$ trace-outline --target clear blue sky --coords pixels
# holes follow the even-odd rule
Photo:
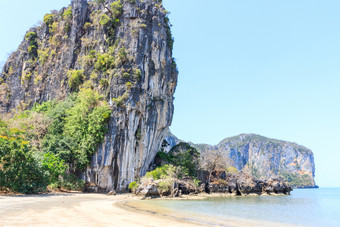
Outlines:
[[[316,182],[321,186],[340,186],[340,54],[340,0],[287,0],[283,1],[261,0],[218,0],[212,1],[190,0],[163,0],[166,9],[171,12],[170,18],[173,25],[173,34],[175,38],[174,54],[180,71],[175,103],[175,113],[171,131],[181,139],[198,143],[216,144],[223,138],[243,133],[254,133],[269,137],[295,142],[313,150],[316,164]],[[0,62],[5,60],[7,55],[11,50],[15,50],[24,37],[25,31],[42,19],[44,14],[53,9],[59,9],[68,4],[70,0],[0,0]]]

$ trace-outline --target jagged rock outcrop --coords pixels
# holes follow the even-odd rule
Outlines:
[[[244,195],[255,194],[259,195],[268,194],[282,194],[289,195],[292,190],[287,181],[281,177],[271,177],[267,179],[263,180],[256,179],[249,173],[242,171],[237,174],[228,173],[224,170],[216,170],[211,173],[210,179],[208,185],[208,189],[210,193],[224,193],[234,195]]]
[[[314,180],[315,172],[315,168],[313,152],[307,148],[294,143],[279,140],[271,139],[261,136],[253,134],[244,134],[225,139],[217,145],[213,146],[205,144],[190,144],[193,146],[201,153],[201,156],[214,152],[219,154],[226,161],[226,165],[235,167],[240,171],[245,168],[251,171],[252,175],[257,178],[268,179],[277,176],[281,176],[289,182],[290,186],[295,187],[317,187]],[[168,141],[180,141],[179,139],[170,133],[164,138]],[[164,150],[170,150],[173,142],[163,143],[168,145],[164,147]]]
[[[157,187],[157,183],[152,181],[141,185],[136,191],[136,195],[141,195],[147,197],[159,197],[160,195],[160,193]]]
[[[83,177],[95,191],[126,190],[130,182],[145,174],[160,147],[166,132],[172,120],[173,112],[173,96],[177,83],[177,73],[176,64],[172,57],[172,40],[169,23],[164,9],[159,1],[151,0],[121,1],[122,9],[118,3],[112,8],[111,3],[120,1],[107,0],[105,4],[98,4],[84,0],[73,0],[70,6],[59,11],[54,11],[45,17],[42,25],[29,30],[20,46],[9,58],[4,66],[0,79],[0,110],[1,116],[15,109],[23,110],[31,108],[36,102],[40,103],[52,99],[64,99],[67,95],[76,90],[78,85],[92,87],[103,94],[112,107],[112,113],[108,132],[102,144],[92,158],[91,164],[85,172]],[[79,76],[74,81],[72,75]]]
[[[162,179],[154,181],[152,178],[147,181],[142,182],[142,183],[134,193],[139,196],[150,197],[157,197],[164,196],[177,197],[182,195],[197,194],[198,190],[195,184],[192,179],[188,178],[189,179]],[[163,185],[172,185],[168,187]],[[159,186],[162,185],[164,186]]]
[[[272,177],[263,180],[254,178],[251,173],[247,173],[245,170],[238,173],[227,173],[226,170],[216,170],[211,172],[209,179],[206,183],[202,183],[198,188],[193,182],[192,179],[173,179],[171,182],[172,187],[161,187],[162,184],[169,183],[168,180],[157,180],[155,181],[151,180],[143,182],[134,193],[137,195],[147,197],[155,197],[164,196],[177,197],[183,195],[191,195],[201,193],[207,193],[212,194],[216,193],[236,196],[259,195],[273,195],[277,194],[286,195],[290,195],[292,189],[284,178],[280,177]]]

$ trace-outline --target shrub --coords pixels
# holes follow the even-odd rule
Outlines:
[[[28,32],[25,37],[28,42],[29,40],[29,42],[37,38],[37,36],[36,32]]]
[[[163,167],[159,167],[152,171],[146,173],[145,177],[148,178],[152,178],[154,180],[158,180],[162,178],[166,178],[167,174],[167,169],[168,165],[164,165]]]
[[[87,21],[84,25],[84,29],[87,30],[91,28],[92,26],[92,24],[88,22]]]
[[[43,104],[35,103],[32,109],[32,111],[40,113],[43,112],[45,113],[46,112],[50,109],[55,105],[55,102],[49,101],[45,102],[41,103]]]
[[[140,80],[142,75],[141,70],[137,68],[136,67],[133,71],[134,77],[138,80]]]
[[[84,77],[84,70],[69,70],[67,74],[69,79],[69,87],[72,89],[76,89],[83,83]]]
[[[129,191],[130,189],[133,193],[136,189],[139,189],[137,188],[141,185],[135,181],[134,181],[130,183],[128,189],[129,187]]]
[[[77,178],[78,177],[73,174],[69,174],[64,177],[59,184],[61,185],[59,186],[65,189],[70,190],[83,191],[85,186],[85,181],[81,179]]]
[[[164,180],[157,183],[157,189],[163,192],[167,192],[167,191],[171,190],[171,189],[173,185],[173,181],[169,180]]]
[[[59,48],[62,44],[62,37],[59,35],[54,35],[56,36],[51,36],[49,39],[49,41],[50,45],[56,48]],[[53,50],[51,51],[53,52]],[[51,54],[53,55],[53,53]],[[54,54],[56,54],[55,52]]]
[[[64,12],[62,16],[64,20],[71,20],[72,18],[72,8],[70,5]]]
[[[98,75],[94,69],[94,72],[93,70],[90,76],[90,77],[92,80],[96,80],[98,77]]]
[[[106,87],[108,87],[109,83],[107,79],[101,79],[99,83],[100,83],[101,86],[105,88]]]
[[[198,187],[200,182],[201,182],[201,181],[195,178],[194,177],[193,181],[196,187]]]
[[[34,45],[30,45],[28,48],[28,52],[32,55],[37,55],[35,54],[37,50],[37,47]]]
[[[179,173],[180,169],[172,165],[165,165],[161,167],[158,167],[154,170],[147,173],[146,172],[145,178],[151,178],[154,180],[165,179],[177,177],[178,173]]]
[[[10,66],[8,70],[7,76],[9,77],[13,74],[14,70],[13,71],[13,66]]]
[[[96,63],[95,64],[95,69],[99,71],[105,72],[110,69],[114,67],[114,57],[111,55],[106,53],[104,54],[98,54]]]
[[[118,107],[122,105],[128,98],[128,93],[126,92],[121,96],[120,96],[117,98],[113,98],[112,100]]]
[[[31,56],[36,57],[37,55],[37,45],[38,47],[37,38],[37,34],[34,32],[28,32],[25,37],[28,42],[29,42],[28,51]]]
[[[26,83],[25,82],[25,81],[29,81],[31,79],[32,73],[31,71],[23,71],[21,79],[22,84]]]
[[[44,18],[43,19],[44,23],[48,26],[50,26],[54,21],[55,15],[51,13],[52,14],[45,14]]]
[[[147,25],[143,23],[142,25],[141,23],[139,27],[142,28],[146,28],[147,26]]]
[[[130,73],[126,72],[124,72],[123,75],[123,77],[128,79],[129,77],[130,79]]]
[[[44,169],[49,172],[49,183],[57,183],[59,179],[60,176],[64,176],[65,175],[66,167],[64,160],[60,159],[60,158],[53,154],[48,152],[44,154],[44,158],[42,164]]]
[[[133,84],[130,82],[128,82],[124,85],[126,85],[127,89],[131,89]]]
[[[120,0],[113,2],[110,6],[111,10],[113,15],[112,15],[114,19],[120,16],[122,12],[123,8],[123,6]]]
[[[95,50],[91,50],[89,51],[89,55],[91,58],[95,58],[96,56],[96,51]]]
[[[25,193],[35,193],[44,191],[48,183],[47,173],[43,171],[38,160],[34,157],[34,153],[29,148],[29,142],[25,138],[26,135],[24,131],[17,129],[8,127],[7,124],[0,120],[0,158],[1,162],[0,169],[0,187],[4,187],[16,192]]]
[[[86,55],[81,58],[81,62],[83,67],[90,66],[92,66],[96,60],[96,52],[93,50],[91,50],[88,55]]]
[[[45,64],[49,57],[49,49],[44,49],[46,50],[38,50],[38,52],[39,60],[41,64]]]
[[[59,31],[60,27],[58,21],[56,21],[52,22],[52,24],[48,27],[50,28],[50,32],[55,34]]]
[[[116,65],[125,63],[128,59],[127,53],[125,47],[122,47],[118,52],[116,56]]]
[[[111,22],[111,18],[106,14],[102,14],[100,17],[99,23],[103,26],[105,26]]]

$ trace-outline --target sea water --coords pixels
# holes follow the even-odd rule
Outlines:
[[[217,223],[221,224],[226,223],[243,223],[243,225],[259,225],[270,226],[274,225],[289,226],[335,226],[340,227],[340,188],[321,188],[317,189],[295,189],[290,196],[255,196],[233,197],[214,197],[202,200],[157,200],[147,201],[148,205],[164,208],[168,213],[175,212],[190,219],[196,219],[201,221],[208,220],[205,224],[209,224],[213,225]]]

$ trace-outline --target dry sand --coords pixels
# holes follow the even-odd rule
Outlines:
[[[190,216],[177,212],[170,211],[153,205],[145,201],[138,201],[142,198],[132,196],[131,194],[125,194],[114,196],[110,196],[103,194],[64,193],[58,194],[39,195],[29,196],[0,196],[0,226],[84,226],[158,226],[162,227],[171,226],[228,226],[232,227],[245,226],[269,226],[287,226],[280,223],[242,219],[233,219],[229,218],[216,220],[216,218],[199,216],[192,214]],[[185,196],[181,199],[203,199],[211,196],[205,194],[197,196]]]
[[[134,200],[130,195],[125,195],[109,196],[101,194],[56,194],[52,195],[22,196],[0,196],[0,226],[196,226],[200,223],[188,222],[187,221],[136,210],[124,206],[123,202]]]

